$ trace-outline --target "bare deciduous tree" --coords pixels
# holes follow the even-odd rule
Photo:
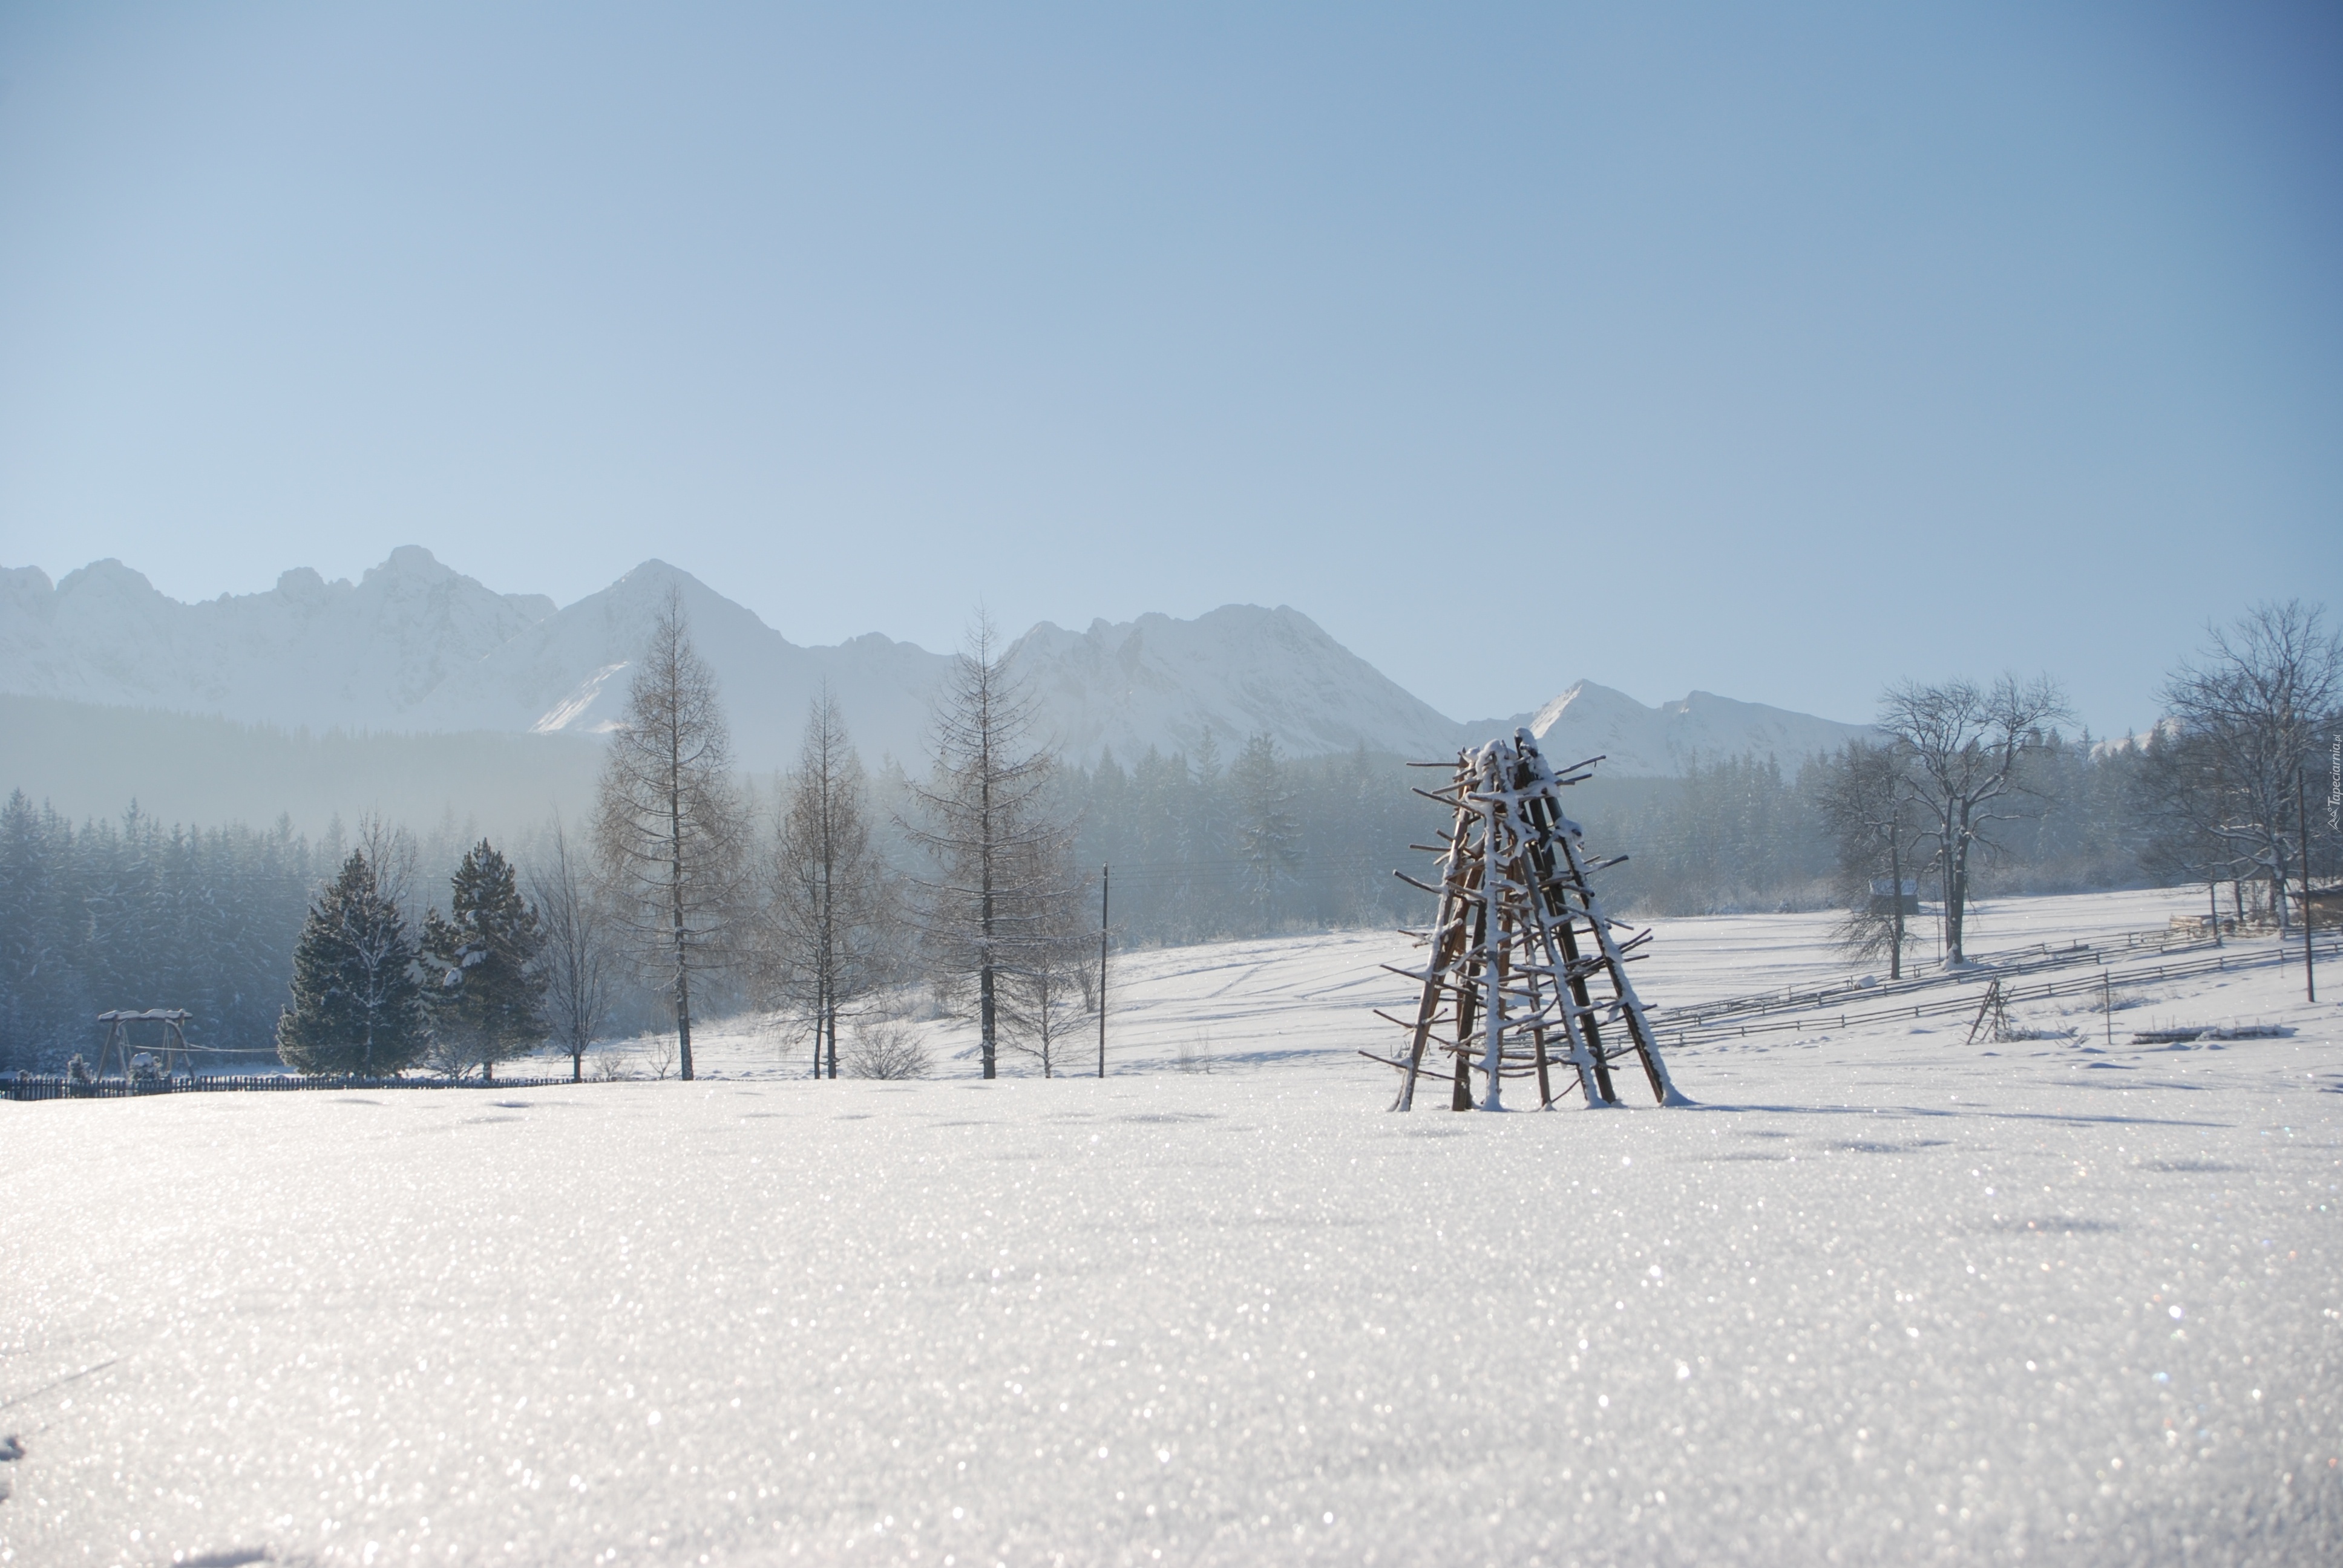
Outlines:
[[[608,1017],[612,1003],[617,967],[610,918],[586,869],[572,853],[562,821],[557,816],[552,824],[548,845],[530,875],[531,890],[539,911],[544,940],[539,961],[547,981],[546,1010],[554,1038],[573,1059],[573,1081],[582,1081],[584,1057]]]
[[[1894,749],[1857,740],[1823,762],[1816,804],[1838,851],[1842,898],[1847,911],[1836,933],[1841,945],[1860,959],[1888,958],[1891,980],[1901,978],[1901,960],[1907,940],[1904,889],[1905,871],[1912,868],[1913,802],[1901,759]]]
[[[2209,735],[2192,735],[2168,718],[2151,729],[2129,779],[2133,808],[2145,832],[2140,852],[2141,865],[2156,877],[2172,881],[2200,880],[2207,887],[2208,918],[2218,939],[2218,883],[2230,880],[2237,913],[2243,914],[2245,879],[2255,865],[2250,850],[2223,831],[2236,816],[2219,750]]]
[[[1906,681],[1885,692],[1877,725],[1898,743],[1916,804],[1926,814],[1942,889],[1946,963],[1966,963],[1964,935],[1970,885],[1971,856],[1991,823],[2016,813],[1995,811],[1994,803],[2025,789],[2018,764],[2026,749],[2045,739],[2045,729],[2068,715],[2059,687],[2046,675],[2026,683],[2006,674],[1987,689],[1960,678],[1932,685]]]
[[[883,859],[872,842],[869,790],[838,705],[825,688],[811,706],[797,769],[789,776],[772,857],[756,967],[760,991],[803,1020],[813,1038],[813,1075],[840,1076],[840,1019],[893,975],[895,955],[891,950],[893,889]]]
[[[2343,635],[2325,629],[2323,609],[2297,601],[2258,604],[2230,628],[2209,628],[2208,644],[2197,660],[2179,667],[2161,694],[2178,733],[2150,754],[2148,783],[2162,809],[2197,839],[2228,846],[2234,859],[2252,866],[2268,879],[2281,930],[2288,924],[2285,886],[2298,856],[2299,776],[2325,737],[2334,732],[2343,703]]]
[[[682,1079],[691,1080],[691,977],[729,964],[743,862],[743,819],[731,769],[729,739],[712,674],[693,649],[679,594],[671,590],[659,613],[631,685],[626,719],[611,737],[598,789],[596,842],[612,894],[615,916],[645,969],[660,975],[672,996]]]
[[[988,618],[980,615],[932,717],[933,770],[927,783],[912,788],[917,819],[904,824],[907,834],[930,856],[936,875],[918,883],[920,923],[930,959],[947,994],[974,993],[983,1078],[997,1077],[1001,991],[1004,978],[1029,968],[1052,940],[1060,909],[1076,895],[1061,872],[1071,832],[1053,811],[1053,755],[1031,744],[1032,701],[1007,667],[1007,654]]]

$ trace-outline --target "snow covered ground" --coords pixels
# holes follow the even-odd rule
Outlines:
[[[2303,1002],[2298,967],[2116,986],[2115,1045],[2095,997],[2021,1006],[2014,1023],[2053,1038],[1965,1047],[1967,1019],[1823,1028],[1671,1053],[1695,1110],[1388,1116],[1389,1072],[1354,1054],[1393,1035],[1367,1009],[1406,1000],[1401,939],[1343,934],[1131,955],[1119,964],[1110,1078],[973,1080],[940,1024],[949,1077],[917,1084],[810,1083],[753,1027],[705,1038],[701,1081],[506,1091],[213,1096],[0,1105],[14,1201],[0,1271],[0,1430],[23,1437],[0,1509],[0,1562],[1236,1563],[2317,1563],[2343,1556],[2343,1009]],[[1638,979],[1662,1005],[1846,978],[1813,916],[1667,922]],[[2187,895],[2139,894],[1990,905],[1976,950],[2100,940],[2197,909]],[[2132,1044],[2145,1026],[2267,1024],[2292,1034],[2171,1048]]]
[[[1117,953],[1111,968],[1110,1071],[1227,1070],[1278,1065],[1334,1070],[1372,1082],[1388,1071],[1358,1059],[1360,1047],[1389,1048],[1398,1032],[1373,1017],[1373,1008],[1412,1017],[1417,988],[1382,966],[1407,968],[1420,960],[1412,941],[1396,932],[1346,930],[1294,940],[1261,940]],[[1859,977],[1830,941],[1835,912],[1678,919],[1657,921],[1652,949],[1631,970],[1642,996],[1662,1020],[1670,1007],[1775,989],[1847,984]],[[2141,891],[1985,901],[1971,910],[1970,954],[1982,961],[2081,941],[2123,955],[2126,934],[2165,930],[2171,916],[2203,913],[2202,891]],[[749,1016],[695,1030],[696,1070],[728,1077],[794,1077],[808,1071],[810,1050],[775,1020]],[[976,1072],[976,1032],[966,1023],[937,1020],[921,1029],[943,1073]],[[660,1047],[648,1038],[619,1045],[627,1070],[649,1074]],[[1096,1073],[1096,1039],[1077,1035],[1060,1070]],[[1003,1072],[1039,1073],[1036,1061],[1005,1051]]]

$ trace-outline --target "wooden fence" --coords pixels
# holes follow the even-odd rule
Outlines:
[[[209,1075],[77,1081],[64,1077],[19,1073],[0,1075],[0,1100],[35,1101],[71,1099],[119,1099],[177,1093],[377,1090],[528,1090],[573,1084],[569,1077],[503,1078],[487,1081],[477,1078],[323,1076],[308,1077],[294,1074]]]

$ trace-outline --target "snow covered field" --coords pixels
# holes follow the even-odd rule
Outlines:
[[[1342,934],[1130,955],[1118,965],[1110,1077],[976,1082],[941,1025],[948,1078],[910,1085],[806,1082],[773,1038],[747,1026],[705,1041],[702,1081],[509,1092],[257,1095],[0,1105],[14,1202],[0,1264],[0,1431],[23,1434],[0,1513],[0,1562],[57,1563],[2322,1563],[2343,1557],[2343,1008],[2303,1003],[2298,967],[2115,985],[2114,1047],[2095,996],[2021,1005],[2013,1022],[2048,1038],[1965,1047],[1967,1019],[1800,1030],[1670,1054],[1696,1110],[1390,1117],[1390,1072],[1353,1054],[1395,1035],[1367,1009],[1407,1000],[1401,939]],[[1846,978],[1815,916],[1665,922],[1638,981],[1662,1005]],[[1976,950],[2107,939],[2200,907],[2189,895],[2127,894],[1988,905]],[[2133,1031],[2171,1024],[2268,1024],[2291,1035],[2169,1047],[2131,1044]]]

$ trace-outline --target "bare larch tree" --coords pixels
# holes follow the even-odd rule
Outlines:
[[[548,839],[528,879],[539,912],[544,942],[538,960],[547,980],[546,1011],[554,1040],[572,1057],[573,1081],[582,1081],[583,1058],[608,1015],[614,995],[617,964],[610,918],[586,866],[574,855],[562,821],[554,819]]]
[[[630,688],[625,719],[612,734],[600,780],[595,824],[597,847],[613,899],[614,914],[640,963],[669,986],[676,1015],[681,1078],[692,1079],[691,994],[693,975],[729,965],[742,869],[744,829],[729,753],[729,736],[712,674],[692,647],[679,593],[671,590],[657,618]]]
[[[2207,646],[2197,660],[2181,666],[2167,681],[2161,696],[2177,733],[2149,750],[2147,782],[2164,810],[2202,838],[2227,845],[2235,859],[2252,865],[2268,880],[2281,930],[2289,924],[2285,890],[2306,825],[2298,819],[2303,774],[2324,739],[2334,734],[2343,705],[2343,634],[2326,630],[2322,608],[2290,601],[2257,605],[2231,627],[2210,628]]]
[[[840,1019],[893,977],[893,886],[883,858],[873,842],[868,786],[839,706],[825,687],[811,704],[797,768],[784,780],[781,811],[769,863],[755,970],[762,995],[803,1020],[813,1039],[813,1076],[839,1077]]]
[[[1037,845],[1030,869],[1038,886],[1061,890],[1042,901],[1026,940],[1002,972],[999,996],[1001,1044],[1039,1062],[1046,1078],[1054,1077],[1057,1065],[1087,1037],[1083,1023],[1095,1017],[1097,933],[1085,918],[1086,901],[1074,895],[1079,880],[1071,863],[1071,834],[1053,845]],[[1063,822],[1071,814],[1060,811],[1055,819]]]
[[[1063,871],[1071,831],[1053,810],[1054,756],[1031,741],[1034,703],[1008,667],[1008,654],[989,619],[980,615],[931,716],[933,766],[929,780],[912,788],[913,816],[903,829],[930,857],[935,874],[916,883],[920,929],[930,964],[947,993],[974,994],[983,1078],[997,1077],[1002,986],[1009,977],[1030,970],[1056,937],[1062,906],[1076,896]]]
[[[1946,964],[1966,963],[1964,939],[1973,853],[1993,822],[2019,813],[1995,809],[1996,803],[2025,789],[2019,764],[2026,749],[2046,739],[2045,729],[2068,714],[2057,684],[2046,676],[2026,683],[2006,674],[1987,689],[1963,678],[1930,685],[1906,681],[1885,691],[1876,726],[1894,739],[1906,759],[1906,775],[1918,808],[1926,813],[1942,888]]]

